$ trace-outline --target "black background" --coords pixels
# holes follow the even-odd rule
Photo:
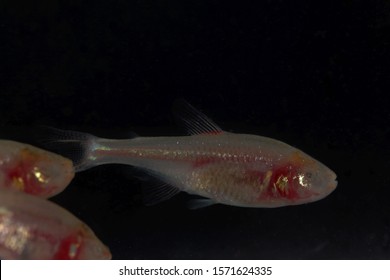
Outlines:
[[[273,209],[251,209],[219,205],[193,211],[184,207],[189,195],[181,194],[157,206],[147,207],[142,204],[142,188],[152,183],[136,178],[140,175],[130,167],[116,165],[99,167],[80,173],[63,193],[52,199],[87,223],[110,249],[115,259],[384,259],[390,258],[389,112],[389,88],[390,6],[388,1],[152,1],[79,1],[41,0],[37,1],[0,1],[0,137],[27,141],[34,136],[34,126],[43,124],[61,128],[92,132],[100,136],[121,138],[129,136],[131,131],[149,136],[182,134],[172,118],[171,107],[175,98],[184,98],[228,131],[263,135],[281,140],[299,148],[326,164],[338,174],[338,189],[324,200],[306,205]]]

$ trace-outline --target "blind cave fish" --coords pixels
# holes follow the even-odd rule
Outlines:
[[[181,191],[205,197],[192,203],[191,208],[199,208],[217,203],[243,207],[277,207],[302,204],[319,200],[330,194],[337,187],[336,174],[323,164],[296,148],[277,140],[261,136],[231,133],[224,131],[206,116],[184,101],[175,104],[175,112],[186,127],[190,135],[177,137],[135,137],[131,139],[106,139],[79,132],[58,130],[54,130],[55,138],[51,143],[70,145],[76,145],[81,152],[74,157],[74,163],[77,172],[104,164],[125,164],[134,166],[142,169],[165,183],[164,185],[156,188],[149,197],[149,204],[154,204],[169,198]]]

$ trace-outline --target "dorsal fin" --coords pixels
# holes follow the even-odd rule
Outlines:
[[[173,111],[178,120],[182,123],[187,130],[190,135],[207,134],[218,134],[223,133],[223,130],[209,118],[206,115],[199,111],[183,99],[179,99],[174,102],[173,107]]]

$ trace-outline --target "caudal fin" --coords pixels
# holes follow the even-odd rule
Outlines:
[[[54,152],[62,155],[72,160],[76,172],[88,169],[95,166],[92,156],[91,156],[97,145],[96,140],[98,139],[96,136],[86,133],[75,131],[67,130],[63,130],[55,128],[49,127],[41,127],[40,130],[39,143],[42,147]]]

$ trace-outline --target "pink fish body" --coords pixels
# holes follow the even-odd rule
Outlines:
[[[86,225],[64,209],[49,201],[36,197],[12,190],[0,189],[0,259],[110,259],[111,255],[107,247],[103,245]]]
[[[13,189],[38,196],[45,197],[50,197],[62,191],[70,182],[74,176],[74,170],[72,161],[61,156],[38,148],[27,144],[6,140],[0,140],[0,189]]]
[[[208,199],[200,202],[195,208],[217,203],[245,207],[276,207],[301,204],[319,200],[331,193],[337,187],[336,174],[321,163],[299,150],[282,142],[270,138],[252,135],[228,133],[222,130],[204,115],[186,103],[181,109],[181,117],[192,135],[179,137],[138,137],[126,140],[116,140],[100,138],[87,134],[76,132],[59,132],[63,136],[57,143],[79,143],[84,149],[80,158],[75,162],[77,170],[84,170],[97,165],[115,163],[126,164],[142,168],[170,186],[156,191],[152,202],[162,200],[170,197],[179,191],[202,196]]]

